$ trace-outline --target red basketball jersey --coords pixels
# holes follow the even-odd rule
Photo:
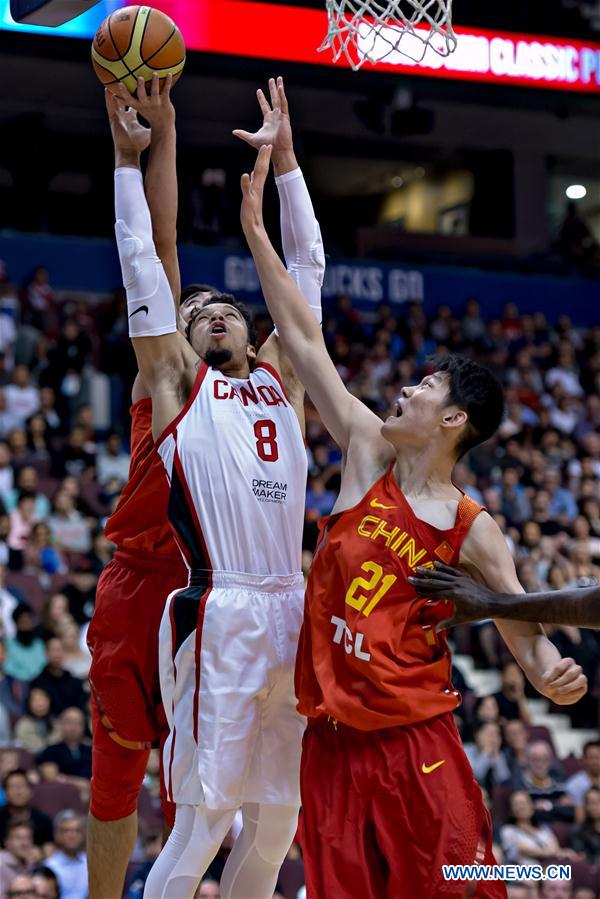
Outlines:
[[[167,563],[170,557],[180,565],[181,558],[169,524],[168,515],[169,485],[162,461],[156,450],[152,434],[152,404],[149,398],[138,401],[131,409],[132,422],[131,431],[131,461],[128,481],[123,490],[116,509],[107,522],[105,532],[107,539],[116,544],[119,549],[140,554],[164,557]]]
[[[451,683],[451,656],[444,634],[435,633],[435,624],[447,617],[452,607],[445,601],[433,603],[419,597],[407,580],[418,566],[432,567],[435,560],[456,565],[463,540],[482,507],[465,496],[460,500],[454,527],[442,531],[417,518],[403,494],[391,470],[379,479],[355,507],[320,521],[320,537],[308,581],[304,621],[297,658],[296,687],[300,712],[309,717],[330,716],[353,728],[369,730],[414,723],[454,710],[462,699]]]

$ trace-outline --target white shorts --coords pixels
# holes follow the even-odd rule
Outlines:
[[[296,710],[294,683],[295,660],[304,607],[304,582],[301,574],[278,577],[212,572],[210,586],[192,586],[173,592],[168,598],[160,629],[159,658],[162,697],[170,729],[163,754],[167,796],[177,804],[206,805],[212,809],[239,807],[244,802],[288,804],[300,803],[299,778],[301,743],[306,721]]]

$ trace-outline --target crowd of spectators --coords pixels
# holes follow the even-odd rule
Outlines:
[[[86,897],[85,828],[91,766],[87,628],[93,612],[97,578],[113,552],[102,533],[127,477],[129,425],[127,410],[135,366],[127,336],[122,295],[103,305],[56,297],[45,269],[37,269],[24,291],[14,290],[0,266],[0,899]],[[497,436],[456,465],[456,481],[469,495],[486,506],[504,532],[525,589],[597,584],[600,574],[600,326],[577,328],[564,316],[550,325],[542,313],[524,316],[508,301],[502,319],[488,321],[474,298],[457,314],[444,305],[428,318],[419,304],[362,312],[345,296],[325,312],[324,333],[330,354],[348,388],[379,415],[386,416],[402,386],[416,381],[431,369],[431,355],[448,351],[471,354],[498,374],[507,389],[507,414]],[[457,651],[471,655],[478,667],[502,671],[501,689],[492,696],[476,697],[457,668],[455,683],[466,698],[456,717],[466,751],[493,813],[498,856],[510,862],[570,862],[579,873],[573,884],[510,887],[513,899],[536,896],[591,899],[600,886],[600,823],[600,742],[590,741],[581,757],[558,758],[551,731],[532,725],[528,697],[534,696],[491,623],[456,629],[451,638]],[[332,511],[340,481],[340,453],[307,401],[309,471],[302,563],[307,571],[316,541],[318,519]],[[590,682],[590,694],[574,708],[561,708],[575,727],[598,727],[598,639],[595,632],[555,626],[547,629],[558,648],[581,664]],[[140,836],[129,879],[129,895],[141,896],[145,877],[160,847],[158,760],[153,752],[140,802]],[[295,899],[302,886],[300,854],[294,845],[282,877],[280,895]],[[101,372],[110,385],[110,420],[99,428],[93,381]],[[227,849],[226,844],[201,889],[201,897],[218,897],[218,878]],[[269,332],[268,319],[258,316],[259,340]]]

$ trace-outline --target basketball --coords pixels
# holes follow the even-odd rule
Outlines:
[[[177,25],[164,13],[146,6],[129,6],[115,12],[104,21],[96,33],[92,47],[92,60],[94,68],[101,82],[114,93],[118,93],[118,84],[123,83],[132,94],[137,88],[137,80],[142,76],[148,88],[156,71],[160,75],[161,85],[169,74],[173,74],[173,82],[178,80],[185,66],[186,49],[183,37]]]

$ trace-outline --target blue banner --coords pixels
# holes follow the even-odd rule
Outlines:
[[[522,312],[544,311],[551,320],[566,312],[578,324],[600,323],[600,282],[576,278],[518,274],[446,266],[422,266],[329,258],[323,292],[325,306],[341,293],[349,294],[357,307],[371,311],[384,302],[399,310],[409,301],[422,302],[429,315],[441,304],[448,304],[454,309],[461,309],[467,299],[474,297],[480,301],[487,317],[499,317],[507,301],[516,303]],[[104,293],[113,291],[122,281],[115,244],[109,240],[84,239],[0,232],[0,258],[6,261],[9,278],[17,284],[25,284],[35,264],[49,268],[53,288]],[[262,295],[253,261],[249,254],[183,244],[179,249],[183,283],[207,282],[235,294],[253,305],[262,305]]]

